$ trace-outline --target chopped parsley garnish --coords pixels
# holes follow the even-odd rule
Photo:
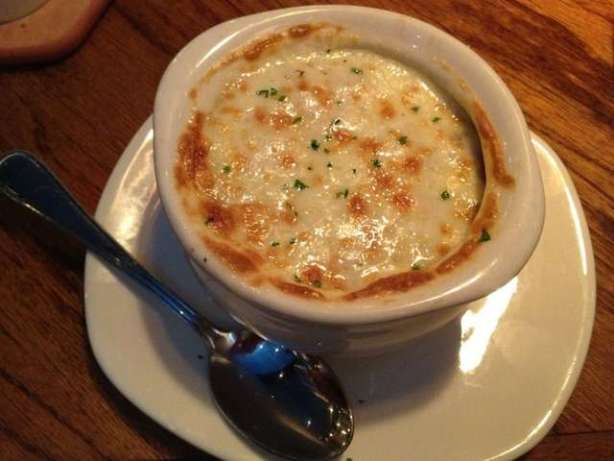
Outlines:
[[[331,141],[332,140],[332,136],[330,134],[326,134],[325,136],[325,140],[327,141]]]
[[[312,283],[313,286],[317,288],[321,288],[322,286],[322,282],[319,280],[314,280]]]
[[[352,169],[353,174],[357,174],[357,169],[355,168]]]
[[[448,200],[451,196],[451,195],[447,190],[443,190],[445,191],[441,192],[440,196],[442,200]]]
[[[334,102],[338,105],[341,105],[342,103],[342,101],[341,100],[337,100]]]
[[[487,230],[483,229],[480,236],[478,240],[478,242],[483,243],[481,242],[486,242],[491,240],[491,237]]]
[[[412,106],[411,109],[413,112],[418,112],[420,110],[420,106],[415,105],[417,106]]]
[[[320,144],[316,139],[312,139],[310,145],[311,149],[315,151],[319,150]]]
[[[436,123],[440,121],[441,119],[441,117],[433,117],[432,120],[433,123]]]
[[[278,90],[276,88],[270,87],[272,88],[259,90],[255,93],[259,96],[263,96],[266,98],[272,97],[278,94]]]
[[[276,247],[280,245],[280,242],[278,241],[275,241],[271,242],[271,245],[272,247]]]
[[[328,167],[326,168],[332,168],[333,166],[334,165],[330,162],[328,162],[326,166]]]
[[[352,73],[357,74],[361,74],[363,73],[362,69],[356,67],[352,67],[351,70]]]
[[[299,75],[299,77],[303,77],[303,76],[305,73],[305,71],[301,70],[297,70],[297,71]]]
[[[329,49],[326,49],[326,53],[329,54],[331,51],[330,47]]]
[[[282,95],[278,97],[278,101],[283,102],[287,99],[287,96],[283,95]]]
[[[342,198],[347,198],[349,193],[349,190],[347,188],[342,191],[336,193],[336,197],[339,198],[344,197]]]
[[[296,237],[292,237],[289,241],[290,246],[291,245],[294,245],[297,241]]]
[[[336,125],[340,124],[343,121],[339,118],[335,118],[337,119],[334,119],[333,124]]]
[[[303,190],[310,187],[298,179],[297,178],[294,182],[294,188],[298,190]]]
[[[372,163],[373,167],[378,168],[379,168],[383,165],[382,164],[381,160],[377,159],[373,159]]]
[[[414,262],[411,266],[411,270],[413,271],[417,271],[421,270],[421,266],[420,263],[416,262]]]
[[[407,144],[408,139],[407,136],[401,136],[398,138],[398,142],[402,145],[403,145]]]
[[[294,118],[292,123],[295,124],[300,123],[302,120],[302,116],[298,116]]]
[[[223,172],[226,174],[230,173],[232,169],[230,165],[224,165],[223,168]]]
[[[294,274],[294,281],[298,283],[302,283],[302,279],[296,274]]]

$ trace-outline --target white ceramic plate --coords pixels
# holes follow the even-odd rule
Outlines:
[[[355,409],[356,431],[354,440],[346,455],[356,461],[393,460],[449,460],[512,459],[529,450],[546,434],[563,409],[576,382],[585,358],[593,323],[595,300],[594,262],[588,232],[580,204],[569,175],[555,153],[538,136],[533,137],[546,191],[546,219],[543,236],[529,263],[519,275],[500,290],[473,304],[464,317],[395,353],[375,359],[329,360],[337,371]],[[88,254],[85,273],[85,301],[87,326],[92,349],[102,369],[119,390],[139,408],[163,426],[201,449],[226,460],[258,460],[263,456],[235,434],[218,415],[208,389],[204,345],[181,320],[166,312],[156,300]],[[152,149],[152,127],[149,119],[130,142],[106,185],[95,218],[132,253],[196,307],[228,325],[230,321],[212,302],[195,278],[161,208],[154,179]]]

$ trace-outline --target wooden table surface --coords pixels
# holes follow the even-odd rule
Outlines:
[[[608,0],[510,0],[506,1],[432,0],[374,0],[355,3],[401,12],[432,23],[467,43],[489,62],[510,87],[525,112],[530,127],[550,143],[570,171],[582,201],[592,235],[597,271],[598,295],[594,331],[586,363],[574,393],[551,433],[525,457],[529,460],[614,460],[614,299],[613,142],[614,88],[612,58],[614,3]],[[75,460],[104,459],[209,459],[206,455],[167,432],[135,408],[107,380],[96,363],[89,347],[83,317],[83,248],[4,200],[0,200],[0,445],[0,460],[48,459]],[[39,154],[92,213],[110,173],[129,140],[151,112],[157,83],[173,55],[197,34],[218,23],[247,14],[306,2],[275,0],[241,1],[237,0],[114,1],[86,42],[67,59],[50,65],[0,70],[0,152],[17,146]]]

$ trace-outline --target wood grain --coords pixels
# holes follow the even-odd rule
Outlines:
[[[545,138],[559,154],[570,171],[582,201],[592,235],[597,267],[598,293],[594,332],[585,368],[570,401],[550,434],[523,460],[614,460],[614,361],[611,348],[614,341],[614,193],[612,188],[614,163],[614,89],[612,56],[614,3],[608,0],[548,1],[373,0],[353,3],[397,11],[432,23],[470,45],[494,67],[515,94],[532,129]],[[4,200],[0,200],[0,391],[0,459],[60,459],[65,460],[207,458],[148,419],[120,395],[101,373],[89,349],[83,318],[83,248]],[[115,1],[88,39],[75,53],[59,63],[37,67],[5,69],[0,72],[0,152],[16,146],[38,153],[78,197],[88,211],[93,211],[112,168],[132,135],[151,112],[157,82],[173,55],[198,33],[220,22],[251,13],[310,2],[265,0],[243,1],[235,0]]]

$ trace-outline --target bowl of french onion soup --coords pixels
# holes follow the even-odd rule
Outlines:
[[[437,28],[407,16],[362,7],[332,6],[296,8],[269,12],[218,25],[194,39],[175,57],[161,80],[155,102],[154,133],[156,178],[163,207],[200,280],[230,314],[266,337],[302,350],[321,353],[378,353],[438,327],[458,316],[469,302],[484,297],[512,279],[527,262],[540,236],[544,214],[543,188],[525,120],[511,92],[485,61],[463,44]]]

